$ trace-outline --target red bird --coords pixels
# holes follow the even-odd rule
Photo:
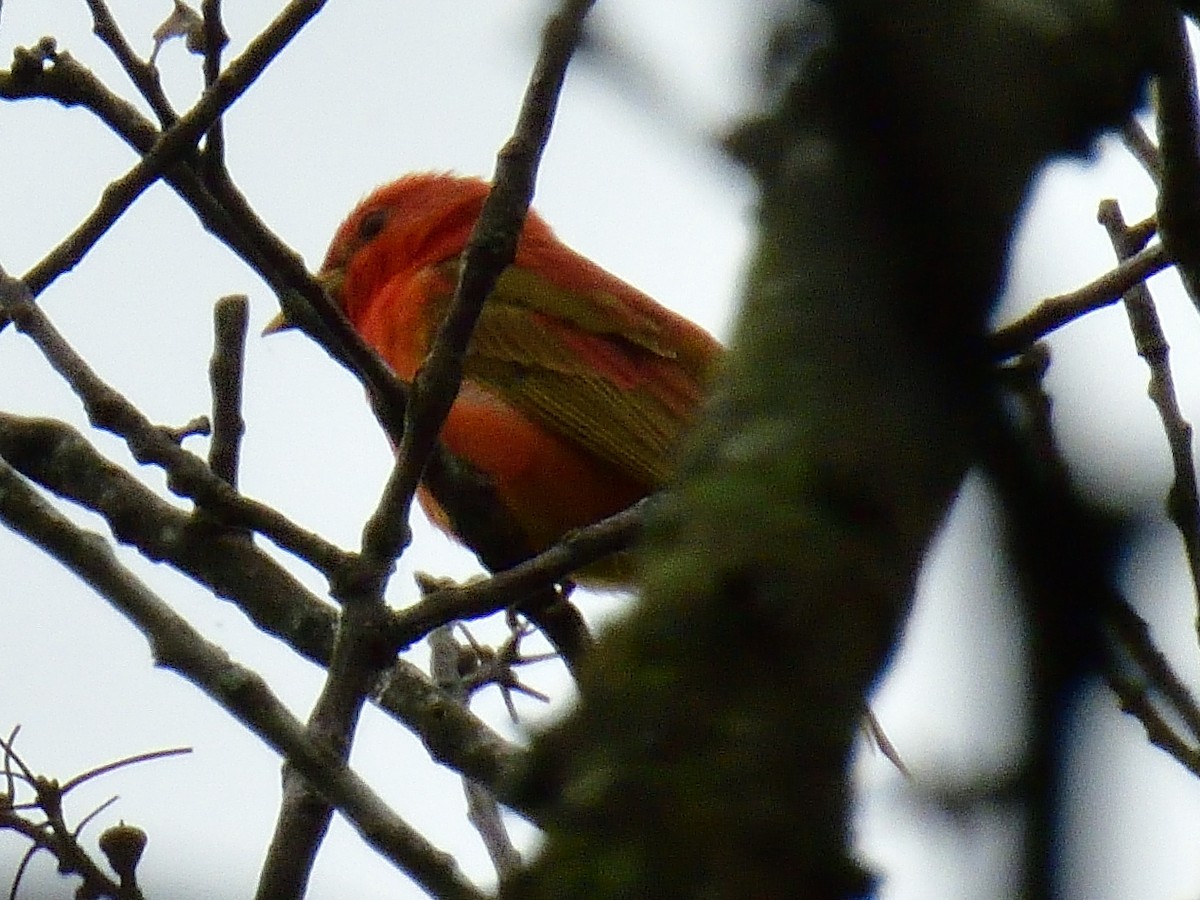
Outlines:
[[[496,496],[525,535],[530,555],[546,549],[570,531],[614,514],[660,487],[672,472],[676,446],[700,405],[723,349],[710,335],[565,245],[535,212],[528,213],[513,264],[504,271],[484,306],[465,359],[463,385],[440,434],[446,448],[492,478]],[[380,188],[359,204],[336,231],[319,274],[357,331],[405,381],[412,382],[447,311],[460,270],[462,254],[489,189],[482,179],[439,173],[410,174]],[[610,582],[627,580],[623,565],[589,566],[582,581]],[[452,535],[449,520],[426,490],[418,496],[430,519]]]

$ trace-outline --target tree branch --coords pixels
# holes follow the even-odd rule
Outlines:
[[[58,276],[74,267],[147,187],[163,175],[167,167],[180,158],[195,152],[196,143],[226,109],[232,106],[299,31],[324,5],[325,0],[293,0],[274,22],[251,42],[246,49],[206,91],[191,109],[157,137],[154,144],[135,166],[105,189],[100,204],[75,230],[23,278],[34,294],[39,294]]]
[[[1154,245],[1124,261],[1116,268],[1086,285],[1069,293],[1045,299],[1028,314],[994,332],[989,339],[989,348],[996,359],[1005,359],[1019,354],[1055,330],[1089,313],[1119,301],[1129,289],[1170,266],[1172,261],[1163,245]]]
[[[85,0],[92,14],[93,22],[93,32],[112,52],[130,79],[159,119],[160,128],[169,129],[177,120],[178,116],[162,89],[158,71],[154,66],[141,61],[129,45],[104,0]]]
[[[24,284],[0,272],[0,305],[21,333],[31,338],[49,362],[81,400],[93,425],[123,438],[137,462],[162,466],[168,477],[168,487],[177,494],[188,498],[229,524],[252,528],[308,562],[328,577],[347,563],[348,554],[316,535],[303,530],[271,508],[239,496],[230,485],[214,474],[202,460],[177,445],[171,438],[151,423],[134,405],[96,375],[81,356],[74,351],[32,299]]]
[[[120,564],[103,538],[80,529],[52,508],[7,464],[0,461],[0,520],[59,560],[105,598],[148,639],[156,664],[188,679],[304,774],[346,817],[370,846],[435,896],[468,900],[483,900],[483,895],[461,875],[452,857],[436,849],[389,808],[347,765],[312,739],[256,673],[233,662],[223,650],[205,639]]]
[[[214,475],[236,490],[241,440],[245,425],[241,414],[244,355],[248,313],[248,298],[244,295],[230,295],[219,299],[214,309],[214,348],[210,363],[209,373],[212,395],[212,434],[209,450],[208,464]]]
[[[316,665],[327,666],[332,655],[337,611],[307,590],[263,551],[223,529],[216,529],[167,503],[121,468],[105,459],[72,428],[59,422],[0,414],[0,457],[39,485],[104,517],[117,540],[138,548],[147,559],[165,561],[221,598],[235,602],[260,630],[286,643]],[[381,681],[375,703],[421,739],[439,763],[493,786],[522,753],[434,688],[415,666],[397,659]]]

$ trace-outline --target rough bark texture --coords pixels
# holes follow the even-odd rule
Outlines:
[[[854,897],[871,893],[871,880],[855,863],[847,836],[851,802],[846,770],[868,692],[895,646],[924,553],[987,429],[979,411],[991,409],[982,336],[1002,275],[1010,233],[1031,176],[1049,154],[1082,151],[1100,129],[1121,123],[1137,102],[1164,30],[1164,8],[1148,2],[862,2],[827,3],[821,23],[794,22],[781,29],[780,60],[795,67],[772,114],[742,130],[735,148],[762,181],[760,235],[727,370],[670,496],[649,529],[644,596],[631,616],[607,634],[585,668],[578,711],[535,745],[534,762],[512,792],[542,808],[548,839],[539,861],[503,888],[503,897]],[[827,42],[802,62],[791,48],[808,44],[819,29]]]

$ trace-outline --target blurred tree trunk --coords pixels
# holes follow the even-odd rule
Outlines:
[[[606,637],[585,669],[578,711],[535,745],[534,760],[512,791],[542,809],[548,844],[531,869],[504,887],[504,897],[854,897],[872,891],[848,844],[850,797],[847,769],[868,693],[897,641],[924,553],[988,431],[992,397],[984,338],[1014,222],[1033,172],[1051,153],[1084,150],[1100,129],[1121,123],[1136,104],[1171,16],[1159,3],[954,2],[827,3],[819,20],[799,14],[781,25],[768,80],[783,86],[772,112],[739,132],[734,151],[757,173],[762,189],[758,244],[726,372],[676,483],[651,525],[643,598],[633,614]]]

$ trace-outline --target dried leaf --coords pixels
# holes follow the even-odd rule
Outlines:
[[[171,39],[181,37],[185,38],[185,45],[191,53],[200,54],[204,53],[204,25],[202,16],[181,0],[174,0],[174,10],[159,26],[153,33],[154,45],[149,62],[153,65],[162,46]]]

